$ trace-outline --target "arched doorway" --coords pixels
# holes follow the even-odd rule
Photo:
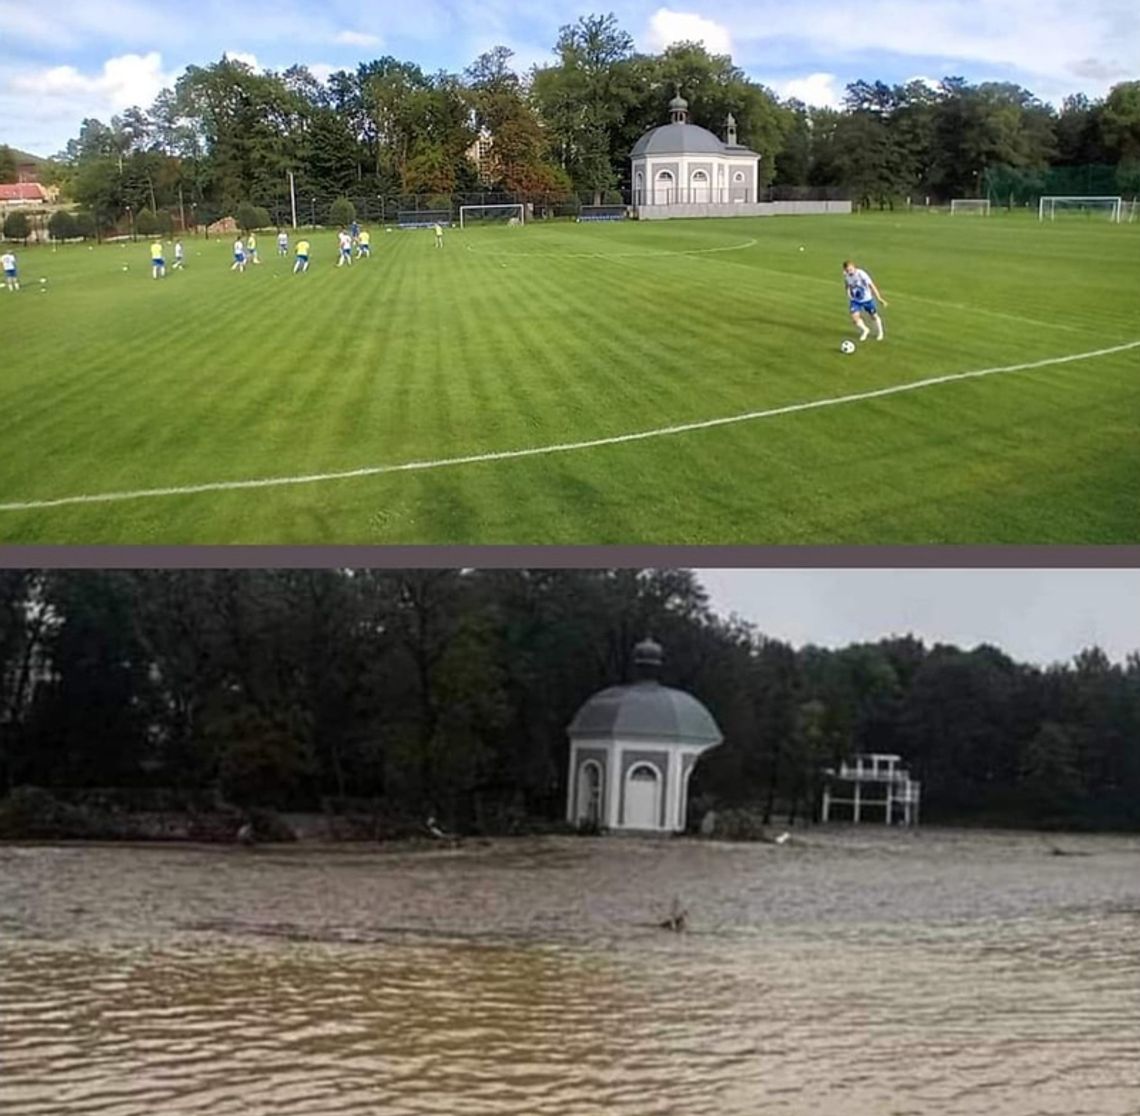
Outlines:
[[[648,763],[638,763],[631,768],[626,776],[624,825],[629,828],[649,830],[661,828],[660,812],[661,778],[656,767]]]
[[[635,175],[634,188],[634,205],[637,206],[644,204],[644,174],[639,170]]]
[[[696,204],[707,204],[710,200],[710,183],[708,174],[703,170],[696,170],[692,172],[690,183],[690,201]]]
[[[602,821],[602,779],[600,765],[594,760],[586,760],[579,766],[578,797],[576,812],[576,822],[580,825],[600,826]]]
[[[672,205],[675,199],[675,179],[673,173],[667,170],[657,171],[654,184],[654,204],[661,205]]]

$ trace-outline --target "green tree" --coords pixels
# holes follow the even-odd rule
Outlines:
[[[1116,160],[1140,160],[1140,80],[1118,83],[1110,91],[1104,103],[1101,119],[1102,131],[1105,144]]]
[[[6,145],[0,145],[0,183],[12,183],[18,180],[18,164],[14,153],[11,148]]]
[[[356,209],[354,203],[346,197],[341,196],[334,201],[329,210],[329,224],[342,228],[351,224],[356,219]]]
[[[159,222],[157,214],[153,211],[149,209],[143,209],[138,213],[135,224],[135,227],[138,234],[145,237],[153,235],[159,232]]]
[[[247,201],[243,201],[237,206],[234,216],[240,228],[247,232],[267,225],[269,221],[261,222],[262,215],[254,205]]]
[[[3,229],[4,236],[9,239],[16,239],[26,241],[31,231],[29,218],[26,214],[18,210],[12,210],[4,220]]]
[[[74,235],[86,239],[94,239],[97,234],[97,225],[94,214],[85,210],[80,210],[73,216],[74,230]]]
[[[54,240],[66,240],[78,236],[75,219],[71,213],[64,210],[56,210],[49,219],[48,226],[50,234]]]
[[[618,26],[614,14],[582,16],[575,24],[562,26],[555,48],[558,65],[535,70],[531,91],[541,116],[550,131],[560,164],[569,174],[576,189],[592,193],[596,203],[619,182],[615,165],[620,127],[629,106],[633,103],[632,66],[633,39]]]

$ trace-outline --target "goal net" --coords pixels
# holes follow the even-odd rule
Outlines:
[[[578,218],[579,222],[598,221],[614,221],[627,219],[627,208],[623,205],[611,204],[609,205],[582,205]]]
[[[525,223],[525,206],[522,202],[508,204],[476,205],[462,205],[459,210],[459,223],[461,229],[474,225],[519,226]]]
[[[989,216],[991,211],[991,204],[989,199],[951,199],[950,210],[951,215],[966,214]]]
[[[1039,203],[1039,221],[1049,220],[1054,222],[1058,217],[1081,216],[1089,218],[1104,218],[1117,223],[1121,220],[1122,200],[1121,196],[1041,196]]]
[[[415,210],[413,211],[399,211],[397,215],[397,226],[402,229],[430,228],[437,224],[444,226],[450,226],[452,222],[451,210]]]

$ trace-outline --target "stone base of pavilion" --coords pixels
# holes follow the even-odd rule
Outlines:
[[[837,201],[780,201],[756,203],[682,203],[663,205],[640,205],[634,207],[634,214],[638,220],[656,220],[676,218],[703,218],[748,217],[791,215],[850,214],[853,206],[850,200]]]

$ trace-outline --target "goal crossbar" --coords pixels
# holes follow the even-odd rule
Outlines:
[[[513,211],[513,217],[517,219],[517,224],[525,224],[525,203],[505,203],[503,204],[473,205],[464,205],[459,207],[459,225],[462,230],[469,219],[469,215],[491,211],[498,211],[507,216],[509,221],[512,215],[509,211]]]
[[[951,199],[950,210],[951,215],[959,213],[979,213],[988,217],[991,211],[991,204],[989,198],[983,199]]]
[[[1115,223],[1120,223],[1123,204],[1122,196],[1043,195],[1039,201],[1039,221],[1044,221],[1047,215],[1049,220],[1055,220],[1058,205],[1063,210],[1067,208],[1089,209],[1102,208],[1107,212],[1109,220]]]

